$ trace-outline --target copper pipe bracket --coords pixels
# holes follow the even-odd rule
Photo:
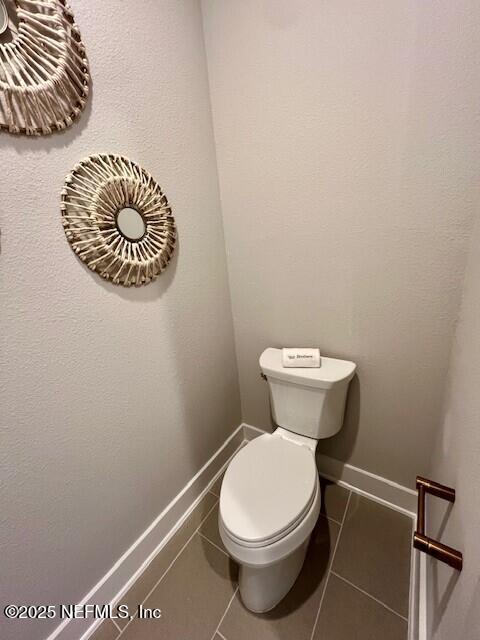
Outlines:
[[[458,571],[462,571],[463,561],[463,557],[462,553],[440,542],[425,535],[425,495],[430,494],[453,503],[455,502],[455,490],[451,488],[419,476],[417,476],[416,482],[416,486],[418,494],[417,519],[417,529],[414,533],[413,538],[413,546],[420,551],[424,552],[456,569]]]

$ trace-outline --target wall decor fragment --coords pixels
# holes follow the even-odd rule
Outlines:
[[[112,154],[100,154],[91,156],[78,163],[65,180],[65,185],[62,191],[62,220],[66,236],[73,250],[86,265],[105,279],[124,286],[141,286],[154,280],[167,266],[172,257],[175,248],[177,235],[175,223],[167,198],[158,184],[144,169],[125,157]]]
[[[9,22],[9,18],[4,0],[0,0],[0,35],[4,33],[7,30]]]
[[[0,0],[0,12],[7,17],[7,26],[4,33],[0,35],[0,130],[31,136],[47,135],[68,127],[79,117],[85,106],[88,97],[90,80],[88,63],[83,42],[71,9],[65,0]]]

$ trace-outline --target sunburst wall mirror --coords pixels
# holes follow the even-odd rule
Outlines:
[[[167,266],[173,256],[177,237],[176,225],[167,198],[154,178],[138,165],[125,157],[112,154],[100,154],[91,156],[80,162],[66,178],[62,196],[62,220],[66,236],[76,254],[92,270],[105,279],[124,286],[141,286],[155,280]]]
[[[10,133],[34,136],[47,135],[70,126],[81,114],[87,102],[90,81],[88,61],[83,43],[71,9],[65,0],[0,0],[0,129]]]

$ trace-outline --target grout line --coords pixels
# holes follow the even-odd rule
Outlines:
[[[325,519],[329,520],[329,521],[341,526],[342,522],[331,517],[323,513],[320,513],[320,517],[322,517]]]
[[[119,626],[115,620],[116,619],[110,618],[110,620],[111,620],[118,631],[120,634],[122,630]]]
[[[416,518],[416,510],[413,511],[399,504],[380,497],[374,492],[359,488],[359,487],[344,480],[340,476],[330,475],[327,473],[319,471],[319,477],[320,477],[358,495],[366,498],[381,505],[406,516],[413,520]],[[404,490],[410,493],[410,490],[404,487],[400,487]],[[383,479],[388,485],[391,482]],[[365,471],[361,472],[370,475],[372,475]]]
[[[408,618],[400,614],[377,598],[362,589],[342,576],[335,572],[336,571],[331,570],[332,574],[363,594],[376,602],[392,613],[399,617],[408,623]]]
[[[198,527],[192,534],[181,548],[167,568],[163,573],[159,579],[148,593],[143,600],[141,604],[144,604],[163,579],[168,572],[198,531],[199,527],[203,524],[215,507],[218,501],[216,501],[201,521]],[[117,639],[121,637],[125,631],[129,626],[136,618],[138,614],[136,614],[132,617],[121,631]]]
[[[205,516],[201,521],[195,531],[197,533],[206,520],[210,515],[217,505],[218,503],[218,497],[215,502],[208,512]]]
[[[219,551],[225,555],[229,558],[230,558],[230,556],[225,550],[221,549],[218,545],[208,538],[208,537],[198,530],[197,531],[198,535],[202,538],[208,542]]]
[[[218,499],[220,496],[213,489],[214,486],[220,478],[225,472],[226,471],[226,467],[222,467],[221,469],[221,473],[216,477],[214,479],[208,489],[208,492],[215,496]]]
[[[220,497],[219,493],[217,494],[213,489],[213,487],[216,483],[220,477],[220,475],[212,484],[212,485],[209,489],[209,493],[210,493],[216,497],[218,498]],[[222,473],[223,473],[226,471],[224,470]]]
[[[220,620],[212,636],[211,640],[214,640],[216,634],[218,633],[223,640],[225,640],[225,638],[221,632],[219,630],[220,627],[236,595],[239,588],[239,586],[237,585]]]
[[[327,575],[320,600],[318,609],[317,613],[310,638],[310,640],[313,640],[318,622],[323,602],[328,584],[332,569],[331,569],[339,543],[341,536],[342,531],[346,516],[349,506],[351,500],[352,492],[350,491],[343,516],[341,521],[337,539],[333,552],[332,557],[328,566],[328,571]]]

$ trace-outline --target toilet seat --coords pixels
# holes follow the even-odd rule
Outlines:
[[[262,435],[251,442],[238,452],[228,467],[223,480],[220,501],[220,517],[225,533],[236,545],[252,548],[265,547],[289,535],[305,518],[311,511],[313,502],[318,498],[319,486],[314,454],[310,448],[286,439],[275,433]]]

